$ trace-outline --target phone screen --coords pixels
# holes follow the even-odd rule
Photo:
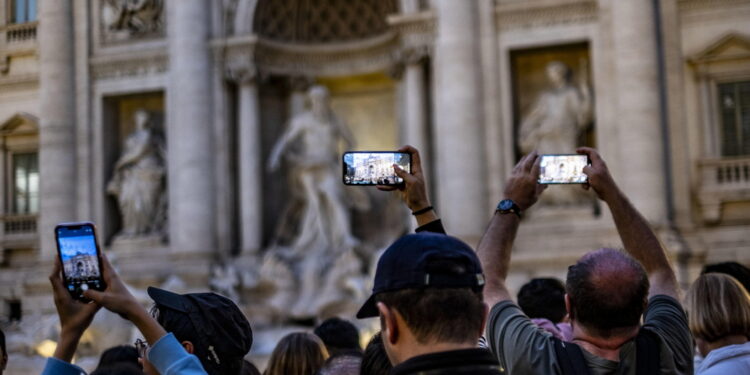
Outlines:
[[[538,183],[543,184],[581,184],[587,182],[587,176],[583,173],[583,169],[586,165],[590,164],[587,155],[569,154],[571,155],[542,155],[540,163],[540,173]]]
[[[366,152],[347,152],[343,154],[343,180],[345,185],[399,185],[404,183],[403,179],[397,176],[394,171],[393,165],[396,164],[409,173],[411,172],[411,161],[410,154],[401,152],[371,151]]]
[[[63,267],[63,281],[65,286],[75,299],[84,299],[82,295],[84,291],[90,289],[101,290],[105,288],[101,272],[101,264],[94,226],[90,223],[59,224],[55,230],[59,256]]]

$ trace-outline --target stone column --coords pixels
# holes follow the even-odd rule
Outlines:
[[[414,49],[406,50],[405,56],[403,78],[403,101],[404,136],[403,143],[412,145],[420,150],[420,154],[426,156],[430,155],[428,145],[427,126],[425,72],[424,67],[424,59],[426,52]],[[428,160],[423,160],[424,168],[427,168]]]
[[[660,113],[656,43],[652,0],[633,0],[627,1],[611,0],[613,50],[617,98],[617,130],[621,159],[618,180],[622,188],[642,214],[653,223],[662,223],[666,217],[662,140],[660,125]]]
[[[251,67],[246,66],[233,69],[232,74],[238,85],[238,138],[239,194],[238,198],[240,202],[240,238],[241,250],[243,254],[250,254],[257,253],[260,249],[262,237],[262,222],[263,216],[262,207],[262,181],[263,175],[262,168],[260,136],[260,113],[256,71]]]
[[[437,176],[437,210],[445,220],[450,232],[472,242],[477,240],[487,222],[484,169],[483,136],[481,97],[478,15],[477,3],[473,1],[435,0],[434,4],[437,12],[437,34],[434,66],[435,78],[435,151],[434,169]]]
[[[167,97],[167,117],[168,123],[167,136],[168,158],[169,214],[169,233],[172,250],[176,252],[208,252],[214,250],[216,243],[213,162],[213,143],[211,107],[211,68],[208,38],[210,25],[209,18],[209,4],[207,0],[167,1],[169,18],[168,27],[170,66]]]
[[[72,1],[41,0],[39,4],[39,22],[40,98],[40,131],[39,140],[40,194],[40,223],[38,231],[41,243],[42,255],[47,258],[57,250],[53,235],[54,226],[59,222],[76,220],[76,159],[75,94],[73,15]]]

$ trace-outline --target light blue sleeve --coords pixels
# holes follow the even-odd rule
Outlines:
[[[172,333],[169,333],[158,340],[149,350],[147,355],[149,360],[162,375],[207,375],[200,362],[197,357],[186,352],[182,346],[177,340]]]
[[[57,359],[53,357],[48,358],[44,369],[41,375],[86,375],[86,372],[79,367],[67,362]]]

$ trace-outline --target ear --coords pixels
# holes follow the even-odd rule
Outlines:
[[[192,354],[194,353],[194,347],[191,341],[182,341],[181,343],[187,353]]]
[[[564,296],[566,310],[568,314],[568,316],[570,320],[574,319],[573,310],[572,312],[570,296],[566,293]]]
[[[383,336],[384,334],[383,341],[387,340],[390,344],[394,344],[398,341],[399,335],[399,330],[398,325],[396,319],[395,312],[390,309],[383,302],[378,302],[377,307],[379,311],[381,320],[381,329]]]

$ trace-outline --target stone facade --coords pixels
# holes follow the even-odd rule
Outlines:
[[[328,1],[325,9],[302,9],[293,1],[247,0],[179,0],[130,2],[39,0],[37,12],[16,23],[15,0],[0,0],[0,126],[2,130],[0,224],[0,323],[10,339],[10,374],[38,373],[45,340],[55,341],[54,309],[46,276],[56,250],[51,229],[60,221],[89,220],[96,222],[101,243],[125,280],[137,289],[160,284],[178,291],[219,290],[239,300],[259,334],[253,356],[263,356],[289,321],[276,321],[266,307],[250,303],[268,291],[242,287],[258,284],[262,256],[273,244],[293,191],[284,171],[269,172],[263,167],[289,119],[305,110],[305,92],[313,83],[328,85],[333,109],[352,128],[357,146],[393,149],[408,142],[424,154],[434,204],[450,232],[475,245],[503,192],[503,182],[518,158],[517,129],[528,108],[519,91],[535,99],[544,80],[545,56],[586,56],[593,101],[591,129],[581,142],[598,147],[624,191],[657,229],[672,257],[683,286],[693,280],[703,263],[734,260],[750,264],[750,154],[728,150],[728,144],[750,143],[747,127],[732,127],[732,114],[745,123],[750,120],[736,101],[750,81],[750,0],[470,0]],[[509,284],[514,291],[531,276],[565,276],[566,266],[586,251],[603,246],[620,246],[609,212],[600,206],[583,204],[570,207],[540,207],[520,229]],[[139,109],[147,110],[164,133],[166,181],[164,235],[114,239],[123,226],[116,199],[106,191]],[[362,188],[347,188],[353,235],[363,243],[350,255],[361,277],[344,281],[347,298],[357,302],[368,287],[366,270],[384,246],[411,227],[410,216],[394,197]],[[38,153],[37,185],[17,186],[19,154]],[[35,191],[41,199],[39,211],[19,210],[14,198]],[[102,349],[89,343],[80,352],[84,365]],[[103,313],[93,335],[114,320]],[[519,70],[516,56],[531,56],[531,64]],[[307,11],[290,21],[284,14]],[[127,326],[117,339],[130,340]]]

